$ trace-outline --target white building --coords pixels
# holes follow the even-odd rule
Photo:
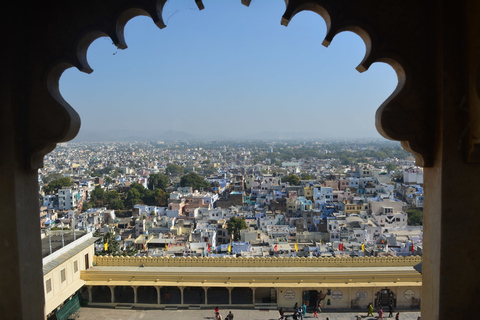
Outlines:
[[[423,184],[423,170],[420,168],[414,167],[416,168],[411,168],[404,171],[403,174],[403,182],[406,184]]]
[[[58,192],[58,209],[63,210],[70,210],[76,208],[81,198],[81,194],[76,190],[70,188],[66,188],[64,189],[59,189]]]
[[[407,213],[400,211],[395,212],[393,207],[382,207],[383,210],[380,212],[372,213],[372,219],[380,226],[384,228],[384,230],[389,230],[389,228],[393,228],[406,227],[407,225],[408,216]]]
[[[339,241],[340,239],[340,233],[339,222],[336,218],[330,217],[328,217],[327,220],[327,229],[330,235],[330,242]]]
[[[329,187],[322,187],[320,188],[313,188],[313,198],[315,202],[316,204],[317,202],[317,201],[325,203],[333,202],[333,189]]]

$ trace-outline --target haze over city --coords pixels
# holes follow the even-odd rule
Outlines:
[[[164,11],[165,29],[158,29],[149,17],[136,17],[128,23],[125,30],[126,50],[118,50],[107,37],[98,39],[89,47],[88,60],[94,72],[88,75],[71,67],[61,77],[60,87],[63,97],[81,115],[82,127],[76,140],[161,139],[222,138],[242,139],[247,138],[381,138],[374,126],[375,111],[394,90],[398,80],[394,71],[388,64],[376,63],[366,72],[360,73],[354,69],[364,57],[365,45],[358,35],[348,32],[338,34],[328,48],[321,45],[326,33],[325,23],[321,17],[311,12],[300,12],[286,28],[279,23],[286,6],[280,1],[253,1],[250,7],[242,6],[239,1],[204,1],[205,10],[199,11],[193,1],[168,1]]]

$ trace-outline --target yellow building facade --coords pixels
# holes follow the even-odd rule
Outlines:
[[[86,282],[80,278],[80,273],[85,270],[92,267],[94,256],[94,242],[98,239],[89,234],[57,251],[43,259],[44,297],[45,295],[45,317],[54,312],[59,308],[74,295],[82,289]]]
[[[166,307],[173,305],[182,307],[223,305],[248,307],[291,308],[296,303],[300,304],[304,302],[310,307],[320,298],[324,309],[366,308],[369,303],[379,306],[391,303],[400,308],[419,307],[422,281],[421,274],[413,268],[422,261],[420,257],[371,257],[349,258],[281,258],[179,257],[115,257],[95,256],[94,267],[81,272],[81,277],[88,289],[89,301],[92,305],[105,304],[134,304],[155,307]]]

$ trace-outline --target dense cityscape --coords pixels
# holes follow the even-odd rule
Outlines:
[[[204,255],[232,254],[248,256],[285,255],[400,255],[421,254],[423,194],[423,169],[414,166],[413,158],[395,143],[365,140],[312,142],[300,141],[267,141],[156,142],[68,143],[60,145],[45,158],[45,165],[39,175],[41,198],[41,221],[44,235],[58,234],[58,229],[93,232],[104,237],[97,246],[97,254],[130,255]]]

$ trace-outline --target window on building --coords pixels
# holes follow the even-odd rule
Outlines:
[[[65,282],[66,280],[66,276],[65,269],[62,269],[61,272],[61,282]]]
[[[74,273],[78,272],[78,261],[74,261]]]
[[[52,291],[52,288],[51,279],[48,279],[46,282],[45,288],[46,286],[46,292],[48,293]]]

